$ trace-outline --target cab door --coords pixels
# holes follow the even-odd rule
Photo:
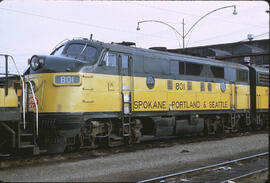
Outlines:
[[[133,94],[133,77],[132,60],[133,62],[132,56],[123,53],[119,54],[119,64],[118,64],[120,79],[120,83],[121,89],[120,87],[122,98],[122,113],[124,116],[129,115],[132,113]]]

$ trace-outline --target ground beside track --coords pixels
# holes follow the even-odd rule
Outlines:
[[[14,181],[65,181],[80,181],[103,182],[113,181],[114,182],[132,182],[141,180],[174,172],[202,166],[214,163],[232,159],[255,153],[268,151],[268,134],[255,134],[255,135],[236,137],[210,141],[198,142],[186,144],[176,144],[170,147],[146,149],[133,152],[126,152],[104,156],[105,157],[100,156],[95,158],[90,157],[83,160],[62,162],[57,163],[37,164],[29,166],[24,166],[16,168],[0,169],[0,180],[13,182]]]
[[[266,182],[268,179],[269,175],[268,174],[268,170],[267,172],[263,172],[263,173],[256,174],[252,176],[238,180],[237,183],[266,183]]]

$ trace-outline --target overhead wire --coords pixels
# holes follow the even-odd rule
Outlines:
[[[242,29],[228,33],[223,34],[219,34],[215,36],[211,37],[210,38],[197,41],[193,42],[194,43],[203,42],[215,39],[222,36],[222,37],[227,36],[233,35],[231,34],[233,33],[240,32],[241,30],[241,33],[243,29]],[[192,32],[194,31],[192,29],[191,32],[190,32],[188,41],[186,45],[187,46],[190,40]],[[264,33],[260,35],[256,36],[257,37],[262,36],[270,32],[265,32],[267,33]],[[249,39],[245,39],[243,41],[247,40]],[[247,27],[243,28],[246,29],[246,28]],[[250,27],[252,27],[251,25]]]
[[[179,45],[180,48],[181,46],[181,44],[178,37],[179,35],[178,36],[174,30],[174,33]]]
[[[4,8],[0,7],[0,9],[7,11],[13,12],[30,16],[34,16],[37,17],[51,20],[56,21],[67,23],[77,24],[79,25],[93,27],[101,29],[105,29],[107,30],[123,32],[135,34],[141,34],[142,37],[153,37],[161,39],[167,39],[171,37],[157,36],[154,35],[165,31],[160,31],[156,33],[153,34],[137,33],[125,30],[119,29],[110,28],[102,26],[95,25],[81,22],[67,19],[64,19],[47,16],[31,13],[23,11],[6,8]],[[178,43],[181,48],[181,45],[179,39],[176,34],[175,34]]]
[[[267,32],[253,36],[253,39],[265,36],[269,36],[269,32]],[[244,39],[238,42],[241,42],[249,40],[247,37],[246,39]]]
[[[229,32],[231,33],[222,34],[211,37],[210,38],[196,41],[192,42],[195,43],[200,43],[211,40],[216,39],[218,37],[224,37],[231,36],[233,33],[238,32],[243,30],[237,30],[239,31]]]
[[[180,14],[184,14],[190,16],[198,16],[200,15],[196,15],[189,13],[183,12],[172,10],[167,9],[163,8],[161,8],[149,5],[141,4],[140,4],[137,2],[132,2],[130,1],[126,3],[135,4],[139,6],[150,8],[159,10],[164,11],[166,11],[168,13]]]
[[[102,29],[113,31],[129,33],[135,34],[139,34],[143,36],[144,37],[154,37],[164,39],[168,39],[168,37],[158,36],[153,35],[155,34],[149,34],[134,32],[129,31],[121,29],[117,29],[108,27],[102,26],[86,23],[81,22],[67,19],[58,18],[47,16],[31,13],[23,11],[6,8],[0,7],[1,10],[13,12],[31,16],[33,16],[47,19],[57,21],[68,23],[76,24],[84,26],[93,27],[97,28]],[[147,5],[138,4],[138,5],[153,8],[158,9],[164,11],[171,11],[175,13],[179,13],[186,14],[190,16],[195,16],[192,14],[190,14],[182,12],[174,11],[162,8],[159,8]],[[197,42],[203,41],[210,40],[217,37],[218,36],[214,36],[214,37],[208,39],[196,41]],[[191,36],[191,31],[187,44],[188,44]],[[258,25],[254,25],[248,24],[251,26],[260,26]],[[180,44],[178,38],[177,40],[180,46]],[[229,32],[228,34],[230,34]]]
[[[127,31],[123,30],[111,28],[106,27],[97,25],[90,24],[77,21],[65,19],[58,18],[47,16],[31,13],[23,11],[12,9],[11,9],[0,7],[0,9],[7,11],[18,13],[22,14],[27,15],[43,18],[52,20],[57,21],[68,23],[76,24],[80,25],[93,27],[103,29],[111,30],[116,31],[120,31],[125,32]]]
[[[168,37],[154,36],[152,34],[148,34],[136,32],[129,31],[121,29],[118,29],[107,27],[97,25],[86,23],[81,22],[67,19],[56,18],[54,17],[47,16],[31,13],[23,11],[12,9],[0,7],[1,10],[17,13],[26,15],[31,16],[33,16],[50,20],[61,22],[75,24],[84,26],[93,27],[100,29],[109,30],[111,31],[122,32],[136,34],[140,34],[144,36],[147,36],[165,39],[165,38],[168,39]]]
[[[128,3],[133,3],[140,6],[150,8],[159,10],[168,12],[178,14],[184,14],[189,16],[194,17],[200,18],[202,15],[193,14],[184,12],[177,11],[173,10],[165,9],[166,8],[161,8],[149,5],[141,4],[140,4],[136,2],[130,2]],[[228,19],[218,18],[215,17],[214,19],[217,20],[229,23],[241,25],[246,25],[253,26],[251,25],[255,26],[252,24],[251,24],[240,22],[229,21]]]
[[[137,3],[133,3],[132,1],[132,3],[143,7],[155,9],[168,12],[172,13],[181,14],[185,14],[189,16],[193,16],[200,17],[200,16],[188,13],[182,12],[172,10],[164,9],[166,8],[161,8],[149,5],[142,4],[135,2]],[[224,23],[225,22],[226,22],[234,24],[249,26],[253,26],[265,28],[265,26],[260,24],[258,25],[251,24],[240,22],[235,22],[222,19]],[[193,30],[191,30],[187,43],[184,45],[188,45],[191,38],[191,33],[192,35]],[[214,18],[217,19],[222,20],[219,18]],[[211,37],[210,39],[206,39],[208,40],[212,39]],[[218,36],[213,37],[215,38]]]
[[[187,47],[188,45],[188,44],[191,38],[192,33],[194,29],[192,29],[189,34],[189,36],[188,40],[186,44]]]

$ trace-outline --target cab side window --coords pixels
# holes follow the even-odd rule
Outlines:
[[[128,55],[121,54],[122,62],[122,68],[128,68]]]
[[[116,67],[117,63],[116,65],[116,58],[117,58],[115,53],[110,52],[106,52],[106,53],[103,59],[102,64],[103,65],[110,67]]]

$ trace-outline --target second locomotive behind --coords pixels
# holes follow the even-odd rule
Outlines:
[[[30,68],[24,73],[33,84],[38,106],[39,127],[38,145],[49,152],[61,152],[68,148],[95,147],[105,143],[110,146],[126,143],[138,142],[142,135],[149,135],[162,136],[169,135],[198,134],[202,133],[213,134],[221,132],[231,132],[253,128],[265,128],[268,115],[268,84],[269,74],[267,70],[255,67],[232,63],[147,49],[136,48],[119,44],[109,44],[91,40],[80,39],[67,41],[53,51],[51,55],[34,55],[30,61]],[[29,111],[36,111],[31,103],[34,97],[30,95],[29,102]]]

